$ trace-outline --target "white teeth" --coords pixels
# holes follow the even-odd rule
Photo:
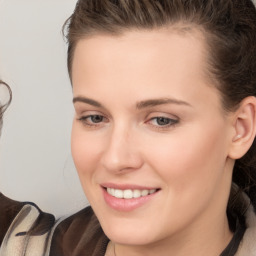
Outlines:
[[[124,190],[123,197],[123,198],[128,199],[129,199],[133,198],[133,194],[132,190]]]
[[[141,197],[141,191],[139,190],[134,190],[133,193],[133,198],[137,198]]]
[[[124,194],[122,190],[117,189],[115,190],[114,191],[114,196],[117,198],[123,198],[123,194]]]
[[[143,190],[141,194],[143,195],[141,196],[147,196],[149,194],[149,190]]]
[[[136,190],[138,189],[133,190],[129,189],[125,190],[116,189],[112,188],[107,188],[107,193],[117,198],[121,198],[128,199],[137,198],[149,195],[150,194],[152,194],[156,192],[156,189],[146,190],[147,189],[141,190]]]

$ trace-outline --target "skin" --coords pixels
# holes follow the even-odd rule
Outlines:
[[[79,41],[75,51],[72,72],[75,114],[72,133],[72,153],[83,189],[105,232],[112,242],[107,254],[113,255],[113,244],[117,256],[136,255],[215,256],[220,254],[232,237],[226,215],[226,207],[229,195],[234,160],[229,157],[233,132],[233,114],[224,112],[221,105],[221,98],[212,81],[207,75],[207,54],[204,37],[196,29],[186,33],[180,33],[169,28],[150,31],[129,31],[119,36],[103,35],[96,35]],[[125,212],[113,209],[104,201],[102,185],[106,183],[131,186],[138,185],[160,189],[147,203],[131,211]]]

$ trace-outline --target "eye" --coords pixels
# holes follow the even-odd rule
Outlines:
[[[154,119],[156,120],[154,121],[158,124],[157,125],[161,126],[165,126],[171,124],[173,120],[169,118],[163,117],[158,117]]]
[[[84,116],[78,119],[80,121],[85,125],[88,126],[97,126],[101,124],[101,123],[105,123],[108,122],[107,118],[103,117],[105,116],[99,115],[86,115],[88,116]]]
[[[167,128],[172,126],[178,123],[179,121],[178,119],[174,119],[162,116],[158,116],[160,117],[154,117],[150,119],[147,123],[149,123],[151,125],[161,129],[162,128]]]
[[[99,123],[103,121],[103,116],[97,115],[92,115],[88,117],[92,123]]]

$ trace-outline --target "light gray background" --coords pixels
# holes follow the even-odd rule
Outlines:
[[[0,77],[11,86],[13,93],[13,101],[4,118],[4,125],[0,142],[0,191],[12,199],[24,201],[34,201],[42,210],[54,213],[58,216],[71,213],[83,207],[86,203],[72,160],[70,149],[70,136],[73,112],[72,99],[72,91],[66,70],[66,44],[62,38],[61,27],[65,20],[72,12],[75,6],[76,0],[0,0]]]

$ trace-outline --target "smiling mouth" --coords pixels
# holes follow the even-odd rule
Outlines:
[[[135,189],[134,190],[130,189],[125,189],[125,190],[110,188],[105,188],[108,194],[116,198],[123,199],[130,199],[144,197],[155,193],[159,190],[157,189],[149,189],[151,190],[145,189],[141,190]]]

